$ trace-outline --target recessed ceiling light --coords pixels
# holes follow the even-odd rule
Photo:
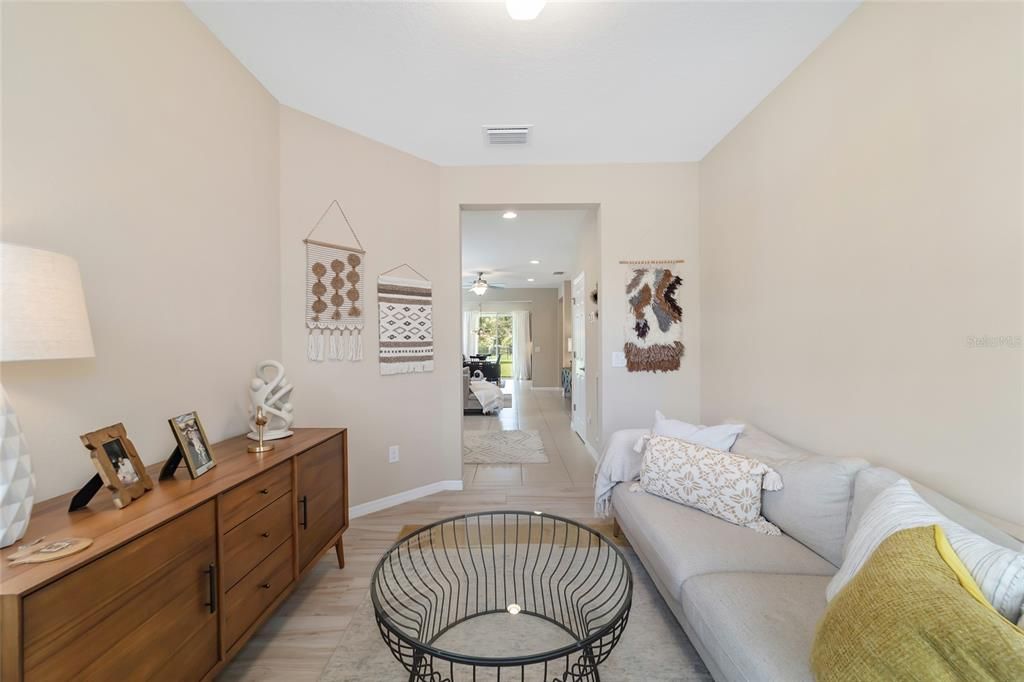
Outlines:
[[[527,21],[535,19],[543,9],[546,3],[545,0],[506,0],[506,8],[509,15],[512,19],[522,21]]]
[[[529,282],[533,282],[536,280],[533,278],[528,278],[527,281]]]
[[[507,211],[502,214],[502,218],[508,220],[514,219],[517,217],[517,213],[513,211],[509,210],[510,211]]]
[[[541,261],[536,259],[528,261],[531,263],[529,264],[531,264],[537,265],[535,264],[540,264]]]

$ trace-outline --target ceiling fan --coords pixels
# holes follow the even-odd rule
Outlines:
[[[484,272],[480,271],[473,282],[463,285],[463,288],[468,290],[479,296],[483,296],[489,288],[493,288],[497,289],[504,288],[504,285],[498,284],[491,284],[483,277]]]

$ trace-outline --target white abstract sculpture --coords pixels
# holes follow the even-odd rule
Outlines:
[[[250,382],[251,413],[249,423],[251,431],[246,436],[254,441],[259,439],[256,429],[255,418],[258,410],[262,409],[263,413],[268,420],[263,435],[263,440],[272,440],[284,438],[292,435],[290,428],[294,420],[293,406],[289,399],[293,386],[286,381],[283,365],[279,362],[267,360],[257,364],[256,375]],[[268,368],[276,369],[276,375],[270,378],[265,375]]]

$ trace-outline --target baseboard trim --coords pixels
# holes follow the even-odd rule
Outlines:
[[[463,480],[442,480],[436,482],[350,507],[349,512],[350,519],[363,516],[443,491],[463,491]]]
[[[532,387],[532,391],[557,391],[561,392],[563,389],[559,386],[551,386],[549,387]]]

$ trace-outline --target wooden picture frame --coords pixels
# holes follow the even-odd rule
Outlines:
[[[211,470],[216,464],[214,454],[197,413],[192,411],[170,419],[168,421],[192,480]]]
[[[153,488],[153,483],[131,440],[127,436],[126,430],[122,422],[117,424],[85,434],[80,437],[83,444],[89,451],[92,460],[105,487],[112,492],[115,506],[121,509]]]

